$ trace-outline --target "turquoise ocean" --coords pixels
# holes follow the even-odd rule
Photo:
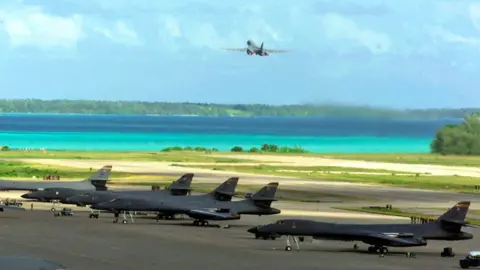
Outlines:
[[[461,119],[413,120],[396,120],[377,118],[331,117],[257,117],[253,118],[237,117],[205,117],[159,116],[95,115],[22,114],[0,114],[0,145],[7,145],[13,148],[21,148],[69,150],[130,150],[157,151],[167,147],[178,146],[206,147],[228,150],[235,146],[241,146],[245,148],[260,146],[265,143],[287,146],[300,146],[312,152],[358,152],[409,152],[416,153],[429,152],[429,145],[439,127],[447,124],[458,123]]]

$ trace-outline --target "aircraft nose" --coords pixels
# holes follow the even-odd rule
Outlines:
[[[29,199],[33,198],[31,193],[27,193],[20,196],[22,197],[20,198]]]
[[[256,227],[253,227],[247,230],[247,232],[248,232],[253,234],[258,233],[258,226],[254,226]]]
[[[280,209],[272,208],[272,213],[275,214],[280,214],[281,212],[281,210]]]

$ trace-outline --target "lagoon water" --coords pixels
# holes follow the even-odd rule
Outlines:
[[[328,117],[261,117],[253,118],[229,117],[145,116],[100,115],[0,114],[0,145],[7,145],[14,148],[37,148],[72,150],[139,150],[154,151],[173,146],[197,146],[227,150],[235,146],[250,147],[259,146],[265,143],[287,146],[300,146],[313,152],[428,152],[430,143],[437,129],[446,124],[459,122],[459,119],[428,120],[397,120],[374,118]]]

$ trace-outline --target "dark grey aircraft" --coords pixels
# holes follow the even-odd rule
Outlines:
[[[0,180],[0,189],[17,190],[31,190],[32,192],[24,194],[20,197],[27,199],[32,199],[47,202],[53,202],[51,211],[55,211],[55,207],[59,200],[78,193],[78,192],[95,191],[106,191],[107,189],[106,184],[109,178],[112,167],[111,164],[103,167],[92,175],[90,178],[80,181],[56,181],[42,182],[22,181]]]
[[[471,202],[459,202],[433,222],[422,224],[341,224],[311,221],[313,220],[291,219],[279,220],[274,223],[249,229],[249,232],[265,235],[287,235],[287,240],[286,251],[291,251],[290,238],[291,236],[296,245],[298,251],[299,247],[296,236],[310,236],[314,239],[348,241],[360,241],[370,245],[368,251],[372,253],[379,253],[383,254],[389,251],[385,246],[396,247],[408,247],[423,246],[427,245],[427,240],[439,240],[452,241],[473,239],[473,235],[469,233],[461,231],[462,227],[475,227],[466,223],[465,218]],[[358,247],[354,244],[354,248]]]
[[[155,196],[155,197],[165,195],[186,195],[191,191],[190,186],[194,175],[193,173],[189,173],[182,176],[171,184],[168,189],[156,191],[148,190],[138,190],[116,191],[106,190],[102,191],[90,190],[84,190],[61,188],[54,188],[36,191],[25,194],[21,196],[22,198],[39,200],[42,201],[51,201],[56,200],[66,204],[74,204],[78,206],[85,206],[107,201],[111,200],[117,197],[127,195],[144,197]]]
[[[116,213],[123,213],[123,218],[122,223],[127,223],[126,214],[127,212],[131,213],[133,211],[145,211],[158,212],[160,216],[171,217],[170,220],[177,214],[183,214],[183,211],[174,211],[170,208],[165,209],[157,207],[150,207],[150,205],[164,205],[164,202],[173,203],[180,201],[183,201],[189,203],[208,203],[213,204],[222,201],[230,201],[235,194],[235,190],[239,179],[238,177],[232,177],[227,180],[210,193],[201,195],[181,196],[182,200],[177,200],[181,198],[178,196],[142,197],[129,195],[121,196],[109,201],[92,205],[91,209],[104,210]],[[131,221],[134,222],[133,218],[130,214]],[[114,223],[118,222],[117,218]]]
[[[7,257],[0,257],[0,269],[9,270],[67,270],[67,267],[64,266],[55,262],[50,261],[41,259],[34,258],[22,257],[9,256]]]
[[[23,190],[30,191],[43,190],[49,188],[66,188],[84,190],[106,190],[106,183],[110,174],[112,168],[111,164],[103,167],[94,174],[89,178],[84,180],[78,181],[30,181],[0,180],[0,190]]]
[[[230,201],[234,195],[238,179],[231,183],[229,189],[220,189],[222,186],[208,194],[184,197],[165,197],[157,199],[145,199],[120,197],[111,201],[93,205],[92,208],[102,210],[139,211],[150,211],[161,212],[166,215],[181,214],[185,214],[194,219],[193,224],[197,226],[204,226],[208,225],[208,220],[238,220],[242,214],[255,215],[271,215],[280,213],[280,210],[271,207],[271,203],[276,200],[274,197],[279,183],[270,183],[247,199],[238,201]]]
[[[258,55],[259,56],[267,56],[271,53],[283,53],[290,52],[287,50],[276,50],[264,49],[264,43],[262,42],[260,46],[258,46],[251,40],[246,41],[247,47],[245,48],[224,48],[224,50],[235,51],[240,51],[245,52],[250,56]]]

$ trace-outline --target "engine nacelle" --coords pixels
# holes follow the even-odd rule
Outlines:
[[[268,56],[269,54],[269,53],[264,51],[263,53],[262,51],[262,56]]]
[[[253,51],[247,50],[247,54],[251,56],[252,55],[255,53],[251,52]]]

